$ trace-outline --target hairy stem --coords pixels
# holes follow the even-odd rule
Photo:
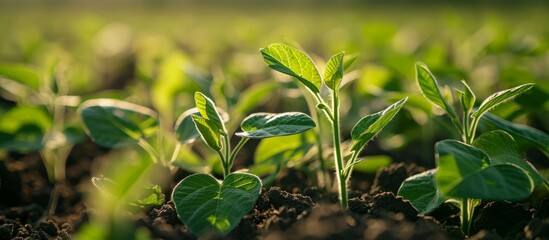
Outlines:
[[[347,183],[346,178],[344,172],[342,155],[341,151],[340,132],[339,106],[339,96],[337,91],[333,91],[332,106],[333,113],[332,126],[332,130],[334,149],[334,159],[336,167],[336,174],[338,179],[339,195],[341,206],[343,210],[347,209],[348,200],[347,191]]]

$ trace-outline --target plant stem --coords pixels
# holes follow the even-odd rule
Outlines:
[[[234,164],[234,158],[235,160],[236,156],[238,153],[249,139],[250,138],[241,138],[241,139],[230,155],[229,160],[229,165],[232,169],[233,162]]]
[[[470,231],[470,227],[472,219],[472,217],[474,213],[474,199],[468,199],[466,198],[461,200],[461,207],[460,211],[461,227],[462,231],[467,235],[469,235]]]
[[[150,156],[153,160],[153,162],[157,163],[160,161],[160,157],[158,153],[145,139],[141,138],[139,138],[138,143],[138,145],[142,147]]]
[[[46,210],[45,214],[47,214],[50,216],[54,215],[57,207],[60,193],[59,190],[59,184],[61,183],[56,182],[53,187],[48,204]]]
[[[322,126],[319,112],[315,110],[318,126],[318,131],[315,132],[316,137],[316,141],[318,152],[318,161],[320,162],[320,166],[322,178],[322,182],[323,186],[326,189],[330,189],[326,186],[329,186],[329,177],[327,171],[325,160],[323,156],[323,150],[322,152],[323,147],[322,136]]]
[[[318,128],[315,128],[315,136],[316,144],[318,151],[317,157],[320,164],[321,176],[323,182],[319,181],[319,185],[323,187],[326,191],[330,189],[326,186],[330,186],[330,181],[326,166],[325,160],[324,158],[322,148],[323,150],[323,129],[320,109],[316,109],[314,102],[315,100],[311,99],[311,95],[305,94],[304,97],[307,103],[310,112],[313,117],[315,122],[318,124]],[[320,98],[315,95],[312,95],[315,99],[320,102]],[[314,116],[313,114],[314,111]]]
[[[347,191],[347,183],[345,175],[343,171],[343,162],[341,150],[340,139],[340,130],[339,107],[339,98],[338,91],[333,91],[332,106],[333,114],[332,124],[334,151],[334,157],[336,168],[336,174],[338,179],[339,195],[341,206],[343,210],[347,209],[348,200]]]
[[[182,144],[178,142],[177,142],[172,155],[168,163],[171,163],[175,161],[181,150],[182,146]]]

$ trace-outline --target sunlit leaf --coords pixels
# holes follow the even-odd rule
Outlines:
[[[243,131],[235,134],[241,137],[254,138],[264,138],[289,135],[300,133],[308,130],[316,126],[315,122],[306,114],[298,112],[289,112],[280,114],[268,113],[256,113],[251,115],[244,119],[241,125]]]
[[[262,186],[260,179],[255,175],[244,173],[231,173],[221,182],[209,175],[205,174],[195,174],[187,177],[177,184],[173,191],[172,198],[175,205],[176,211],[179,217],[190,231],[199,236],[211,231],[216,231],[225,235],[237,226],[241,219],[246,214],[253,208],[258,197]]]
[[[531,83],[532,84],[525,84],[514,88],[501,91],[493,94],[489,98],[485,99],[478,109],[471,116],[477,118],[481,116],[485,113],[488,112],[497,106],[527,91],[535,85]]]
[[[147,137],[154,133],[158,124],[156,114],[153,110],[142,106],[119,100],[111,99],[93,99],[85,102],[79,107],[78,111],[86,131],[95,142],[100,145],[106,147],[116,148],[138,143],[139,139]]]
[[[476,97],[468,85],[465,81],[461,81],[464,86],[464,91],[460,98],[460,102],[462,103],[462,107],[468,112],[472,110],[474,106],[475,100],[476,102]]]
[[[221,141],[220,129],[219,131],[217,124],[213,121],[198,115],[191,115],[195,124],[196,128],[200,134],[200,135],[209,147],[217,151],[221,150],[222,146]]]
[[[343,76],[343,70],[344,72],[343,64],[344,52],[341,52],[331,57],[326,65],[326,68],[324,72],[324,81],[327,86],[334,91],[338,89],[342,80]]]
[[[314,93],[320,93],[320,89],[322,85],[322,79],[316,67],[310,58],[304,53],[292,47],[280,43],[270,44],[267,48],[259,49],[268,67],[280,72],[294,77],[305,85],[310,90]]]
[[[216,108],[215,104],[210,98],[206,97],[203,93],[199,92],[195,92],[195,101],[196,107],[200,113],[202,117],[208,120],[209,120],[216,125],[218,129],[224,132],[225,132],[225,126],[219,113]]]
[[[408,98],[404,98],[388,107],[382,111],[377,112],[373,114],[368,115],[361,119],[352,129],[351,136],[353,140],[352,150],[357,151],[361,149],[385,127],[393,118],[397,114],[404,104]]]
[[[416,66],[416,79],[420,87],[421,91],[426,98],[434,104],[445,110],[449,114],[453,117],[453,116],[457,116],[440,91],[437,81],[433,74],[430,71],[425,64],[421,63],[416,63],[415,68]]]

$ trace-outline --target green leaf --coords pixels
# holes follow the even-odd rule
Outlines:
[[[422,93],[426,98],[434,104],[445,110],[453,119],[456,115],[454,111],[448,103],[440,91],[437,81],[433,74],[430,71],[425,64],[421,63],[416,63],[415,68],[416,66],[416,79],[418,83]]]
[[[426,214],[431,212],[447,200],[444,197],[437,187],[435,180],[435,175],[438,169],[432,169],[415,175],[408,178],[404,181],[398,191],[398,195],[403,197],[411,201],[412,205],[417,209],[419,214]]]
[[[437,160],[438,170],[435,176],[437,185],[446,198],[465,198],[491,200],[520,200],[529,196],[533,190],[533,181],[524,170],[512,164],[504,164],[490,165],[489,157],[481,150],[473,146],[465,144],[455,140],[446,140],[438,142],[435,146],[435,150],[437,154]]]
[[[133,205],[141,207],[158,206],[164,204],[165,198],[165,197],[160,186],[158,185],[150,185],[144,187],[144,191],[143,193],[144,197],[138,200],[134,203],[130,203]]]
[[[331,57],[328,62],[326,66],[326,68],[324,72],[324,81],[325,83],[331,90],[336,91],[338,90],[343,77],[343,72],[344,70],[343,65],[344,61],[343,60],[345,54],[346,53],[342,52]]]
[[[478,109],[472,114],[472,117],[477,118],[481,116],[485,113],[488,112],[497,106],[531,89],[535,85],[532,83],[526,84],[513,88],[501,91],[496,93],[485,99]]]
[[[228,175],[222,183],[210,175],[198,173],[187,177],[177,184],[173,192],[172,197],[178,216],[189,229],[190,231],[199,236],[213,230],[225,235],[237,226],[241,219],[246,214],[253,208],[258,197],[262,186],[260,179],[254,175],[246,173],[233,173]]]
[[[251,138],[264,138],[289,135],[300,133],[308,130],[316,126],[315,122],[306,114],[298,112],[289,112],[280,114],[266,113],[256,113],[251,115],[244,119],[241,125],[243,132],[236,133],[237,136]]]
[[[191,115],[195,124],[196,128],[200,134],[205,143],[211,148],[217,151],[222,149],[221,137],[220,132],[217,125],[212,121],[198,115]]]
[[[196,139],[200,138],[200,134],[197,130],[194,122],[193,121],[192,115],[200,115],[200,114],[197,108],[192,108],[182,113],[177,120],[174,128],[175,130],[175,136],[178,142],[185,144],[193,143]]]
[[[529,163],[523,159],[518,149],[518,147],[513,137],[504,131],[500,130],[496,130],[484,133],[475,140],[472,145],[480,149],[487,154],[491,161],[491,165],[504,164],[513,164],[525,170],[534,181],[534,186],[536,187],[543,183],[543,178],[535,168]]]
[[[516,138],[520,138],[527,141],[536,147],[541,151],[547,156],[549,156],[549,135],[537,129],[533,128],[529,126],[518,124],[510,122],[491,114],[486,114],[482,116],[483,123],[491,125],[504,130],[508,132]]]
[[[460,100],[462,104],[463,109],[469,112],[473,109],[475,101],[476,101],[476,97],[466,82],[462,80],[463,81],[461,81],[464,86],[464,91],[460,98]]]
[[[307,134],[313,132],[307,132],[307,133],[263,139],[258,145],[255,151],[254,156],[255,165],[267,165],[271,168],[268,170],[274,170],[279,165],[285,166],[285,163],[292,161],[297,161],[310,151],[314,145],[312,134]]]
[[[0,149],[11,151],[34,151],[44,149],[44,144],[43,140],[47,132],[52,126],[51,118],[47,112],[42,108],[31,106],[22,105],[12,108],[7,112],[0,115]]]
[[[240,96],[237,103],[233,107],[238,113],[243,114],[250,112],[253,109],[264,102],[267,97],[269,96],[279,87],[277,83],[273,82],[265,82],[261,83],[255,84],[251,87],[245,90]]]
[[[120,100],[110,99],[93,99],[85,102],[79,107],[78,111],[83,123],[85,129],[89,136],[98,144],[105,147],[117,148],[139,143],[139,139],[147,137],[153,134],[158,125],[156,113],[151,109],[138,105]]]
[[[270,45],[266,48],[260,49],[261,54],[262,54],[267,66],[277,71],[288,75],[294,77],[305,85],[310,90],[314,93],[320,93],[320,89],[322,85],[322,79],[316,67],[310,58],[305,54],[299,50],[283,44],[276,43]]]
[[[28,87],[34,90],[38,90],[40,85],[40,79],[38,73],[32,69],[28,67],[22,65],[8,64],[0,64],[0,78],[4,78],[15,81]]]
[[[226,129],[219,112],[218,112],[214,103],[210,98],[206,97],[203,93],[199,92],[195,92],[195,101],[196,107],[200,113],[202,117],[206,119],[211,121],[212,123],[216,125],[219,130],[226,134]]]
[[[387,125],[399,111],[407,100],[407,98],[404,98],[393,104],[382,111],[377,112],[373,114],[368,115],[361,119],[353,128],[351,132],[351,136],[353,141],[352,151],[359,151]]]

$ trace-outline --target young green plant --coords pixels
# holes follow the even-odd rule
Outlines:
[[[470,234],[470,227],[474,212],[474,208],[480,204],[482,200],[520,200],[528,197],[535,187],[542,185],[545,181],[532,165],[524,161],[512,136],[505,131],[499,130],[486,132],[476,138],[477,127],[482,117],[489,111],[501,104],[532,88],[533,84],[526,84],[513,88],[495,93],[482,102],[478,108],[474,108],[476,97],[466,82],[462,81],[464,91],[457,90],[461,111],[461,121],[455,110],[443,95],[434,76],[424,64],[416,63],[416,78],[422,93],[430,102],[444,110],[461,136],[462,141],[454,140],[445,140],[437,142],[435,146],[437,168],[413,176],[405,180],[399,190],[398,194],[410,200],[421,214],[430,212],[446,201],[454,203],[461,209],[461,227],[464,233]]]
[[[42,77],[34,70],[25,66],[17,65],[0,65],[0,89],[4,90],[0,95],[5,98],[16,102],[17,106],[12,108],[0,118],[0,149],[19,152],[38,151],[42,158],[49,180],[54,186],[44,215],[51,215],[55,213],[60,192],[59,187],[65,180],[65,166],[70,152],[74,145],[82,141],[85,136],[79,128],[73,124],[70,108],[78,105],[80,101],[79,96],[69,96],[69,85],[67,79],[60,74],[58,63],[54,62]]]
[[[356,124],[352,130],[351,135],[353,142],[349,153],[344,153],[341,146],[340,119],[340,86],[343,78],[344,52],[339,53],[331,57],[326,66],[323,77],[321,76],[315,65],[307,55],[299,50],[283,44],[276,43],[270,45],[266,48],[260,49],[267,66],[277,71],[290,76],[302,83],[317,102],[316,107],[323,112],[329,121],[331,128],[334,151],[334,159],[339,193],[339,197],[342,209],[347,209],[348,201],[348,192],[347,188],[353,166],[363,160],[359,158],[359,154],[369,141],[373,139],[391,120],[403,106],[407,99],[405,98],[399,101],[382,111],[368,115],[363,118]],[[331,103],[326,102],[321,95],[321,90],[324,85],[329,88],[331,95]],[[348,160],[344,159],[349,156]]]
[[[213,230],[222,234],[228,234],[239,223],[242,217],[252,209],[260,193],[262,182],[256,175],[242,172],[231,172],[234,161],[238,153],[249,139],[260,139],[297,134],[308,130],[316,126],[313,120],[305,114],[297,112],[291,112],[278,114],[268,113],[255,113],[245,118],[240,125],[243,131],[235,134],[241,138],[236,147],[232,148],[229,133],[213,101],[198,91],[195,95],[195,101],[198,112],[191,116],[197,131],[205,143],[218,154],[222,164],[223,172],[223,180],[221,181],[208,174],[202,173],[197,173],[189,176],[180,181],[173,190],[172,198],[178,215],[191,231],[199,236]],[[187,136],[196,136],[196,134],[190,134]]]

